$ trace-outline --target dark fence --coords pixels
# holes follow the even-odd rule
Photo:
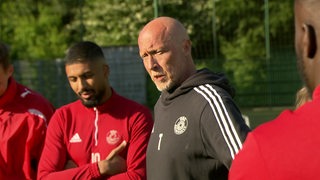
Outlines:
[[[289,50],[278,51],[271,56],[270,64],[264,67],[268,73],[266,78],[256,80],[254,89],[243,91],[236,89],[236,102],[242,107],[255,107],[292,106],[295,101],[295,94],[301,86],[301,81],[297,70],[294,52],[291,47]],[[143,104],[147,104],[151,106],[156,102],[151,102],[147,96],[156,96],[152,101],[156,101],[158,94],[157,90],[150,92],[150,88],[148,89],[146,84],[147,78],[143,65],[138,54],[138,48],[135,46],[128,46],[124,47],[114,47],[104,48],[104,52],[107,58],[107,62],[110,66],[110,83],[117,92],[122,95]],[[15,70],[14,75],[18,82],[22,83],[39,92],[51,101],[57,107],[75,100],[76,97],[70,87],[66,78],[63,60],[57,59],[50,61],[37,61],[33,62],[21,61],[14,62]],[[155,89],[152,82],[150,86]]]
[[[36,62],[18,61],[14,62],[15,71],[14,75],[17,81],[39,92],[53,103],[55,107],[59,107],[77,99],[70,87],[65,74],[64,62],[60,59],[49,61],[34,61]],[[146,104],[146,77],[144,68],[138,55],[138,51],[136,46],[127,46],[123,47],[113,47],[103,48],[103,50],[110,68],[110,76],[109,78],[111,86],[120,94],[128,98],[136,101],[142,104]]]

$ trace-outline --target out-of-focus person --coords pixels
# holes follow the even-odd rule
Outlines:
[[[230,172],[230,180],[236,180],[240,179],[247,180],[312,180],[319,179],[320,155],[319,151],[320,145],[320,135],[319,131],[320,127],[320,65],[320,20],[320,0],[295,0],[294,10],[295,16],[295,46],[298,66],[301,73],[304,84],[310,97],[312,96],[312,100],[295,110],[284,110],[276,119],[261,125],[252,131],[248,136],[243,146],[243,148],[238,154],[232,164]]]
[[[312,100],[309,93],[307,88],[304,86],[298,90],[296,94],[295,110],[296,109],[297,109],[301,106],[305,104],[305,103],[310,101]]]
[[[10,61],[10,55],[8,46],[2,42],[0,42],[0,179],[20,179],[36,179],[37,169],[45,138],[47,125],[51,117],[54,112],[54,108],[50,102],[41,95],[16,81],[13,76],[14,68]]]

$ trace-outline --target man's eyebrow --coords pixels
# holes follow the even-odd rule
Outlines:
[[[141,57],[143,57],[147,55],[147,54],[151,54],[151,55],[156,53],[158,51],[154,49],[150,49],[148,50],[147,50],[141,54]]]
[[[159,50],[151,49],[153,50],[149,50],[148,53],[153,54],[154,54]]]

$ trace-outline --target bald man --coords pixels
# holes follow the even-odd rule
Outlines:
[[[320,11],[319,13],[320,4],[320,0],[295,0],[295,40],[297,60],[302,77],[310,95],[312,95],[312,100],[301,106],[296,111],[285,110],[274,120],[260,126],[250,133],[242,149],[236,157],[232,165],[230,172],[230,179],[257,180],[312,180],[319,179],[320,159],[320,132],[319,134],[320,125],[320,50],[318,50],[320,42],[320,21]]]
[[[156,86],[161,93],[160,97],[154,108],[155,122],[147,150],[147,180],[174,180],[199,179],[203,180],[210,179],[227,179],[229,168],[234,157],[241,147],[244,140],[249,130],[244,121],[239,110],[233,100],[234,91],[223,74],[214,73],[206,69],[197,70],[191,54],[191,42],[184,26],[178,20],[168,17],[160,17],[151,21],[141,30],[138,40],[140,55],[143,61],[145,68]]]

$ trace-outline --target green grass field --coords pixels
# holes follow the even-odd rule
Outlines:
[[[258,108],[245,108],[241,109],[242,114],[244,114],[248,116],[250,120],[250,126],[253,130],[255,128],[259,125],[265,122],[272,120],[276,117],[285,109],[292,109],[292,107],[266,107],[260,108],[260,107]]]

